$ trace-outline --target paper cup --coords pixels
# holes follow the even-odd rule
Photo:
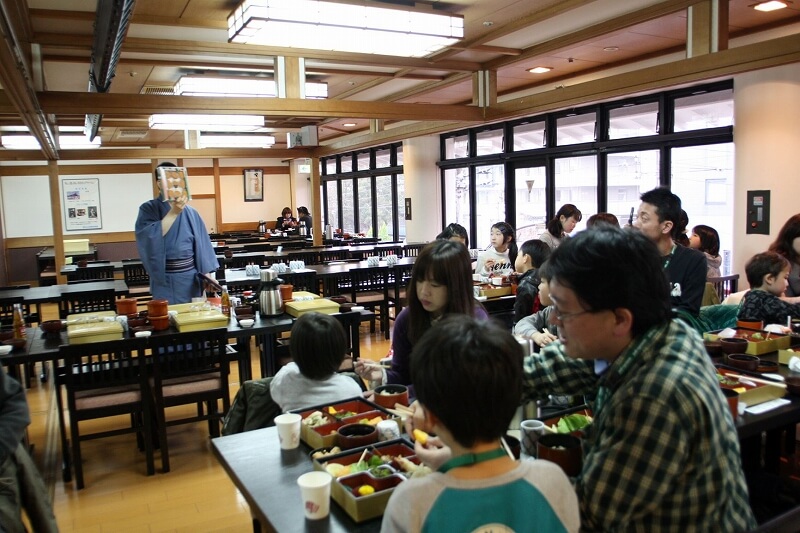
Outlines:
[[[301,425],[301,415],[294,413],[285,413],[275,417],[274,422],[277,428],[281,449],[296,449],[299,445],[299,441]]]
[[[301,499],[305,515],[307,519],[315,520],[324,518],[328,516],[330,508],[330,493],[332,477],[327,472],[317,471],[302,474],[297,481],[301,494]]]
[[[537,443],[540,437],[541,436],[546,433],[545,425],[543,421],[532,419],[521,421],[520,428],[520,433],[522,441],[522,448],[526,454],[532,457],[537,457]]]
[[[398,424],[395,420],[383,420],[376,425],[378,432],[380,441],[386,441],[395,439],[400,438],[400,430]]]

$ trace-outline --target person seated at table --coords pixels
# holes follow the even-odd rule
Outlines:
[[[410,370],[410,357],[413,346],[432,325],[446,315],[454,314],[472,316],[485,320],[489,316],[481,305],[475,302],[469,255],[466,247],[456,241],[436,240],[426,245],[421,251],[414,264],[407,290],[408,305],[398,314],[393,330],[391,368],[387,369],[376,363],[360,359],[355,364],[355,372],[374,386],[389,383],[412,385]],[[409,391],[413,396],[413,385]]]
[[[785,325],[788,317],[796,318],[800,317],[800,304],[789,303],[781,299],[787,289],[790,264],[786,258],[775,252],[765,252],[754,255],[745,266],[746,277],[751,288],[744,296],[740,306],[737,318],[741,321],[760,321],[765,324],[778,324]]]
[[[492,225],[490,236],[490,246],[484,251],[479,254],[477,262],[475,266],[475,272],[483,276],[495,275],[500,276],[512,273],[518,252],[518,248],[514,228],[506,222],[499,222]]]
[[[446,226],[441,233],[436,236],[436,239],[449,240],[460,242],[467,248],[469,249],[469,240],[467,230],[461,225],[457,223],[451,223]]]
[[[297,219],[292,216],[292,209],[288,206],[283,208],[281,216],[277,218],[276,224],[276,228],[280,231],[291,231],[295,229],[297,225]]]
[[[668,285],[658,248],[642,233],[604,226],[589,229],[564,242],[548,259],[550,297],[554,303],[551,319],[557,326],[559,339],[524,360],[523,397],[528,400],[544,399],[549,393],[590,395],[594,421],[588,428],[583,446],[583,467],[574,484],[581,510],[581,528],[586,531],[629,531],[668,532],[687,531],[742,532],[757,526],[749,503],[736,427],[701,338],[686,322],[672,317]],[[440,449],[416,454],[428,464],[440,464],[448,455]]]
[[[332,403],[362,395],[362,389],[356,380],[348,376],[337,372],[346,356],[348,343],[346,334],[340,322],[332,316],[316,312],[310,312],[300,316],[291,329],[290,350],[292,361],[283,366],[270,382],[270,393],[274,401],[285,411],[321,404]]]
[[[514,325],[513,332],[516,335],[533,340],[536,345],[541,348],[554,341],[557,340],[557,329],[550,319],[552,312],[552,301],[549,295],[549,274],[547,270],[547,262],[544,262],[538,270],[540,281],[538,288],[538,296],[542,309],[535,312],[530,315],[523,318]]]
[[[432,327],[420,340],[413,352],[411,371],[417,394],[418,406],[415,412],[414,427],[437,435],[429,438],[431,445],[445,444],[452,452],[452,458],[435,473],[409,480],[397,486],[390,498],[382,522],[381,532],[454,531],[497,531],[578,532],[580,524],[577,498],[568,478],[559,466],[547,461],[515,461],[506,451],[501,442],[518,407],[522,391],[522,349],[509,332],[492,323],[468,317],[448,317]],[[414,447],[422,449],[423,445],[418,439]]]
[[[297,210],[298,212],[298,225],[304,222],[308,234],[310,235],[312,227],[312,217],[309,212],[307,207],[303,206],[299,206]]]
[[[515,271],[518,273],[513,323],[517,323],[523,318],[539,310],[541,305],[538,299],[538,288],[540,283],[539,268],[547,259],[551,252],[550,246],[538,239],[532,239],[523,243],[520,249],[515,262]]]
[[[586,225],[587,228],[590,228],[598,224],[609,224],[618,227],[620,226],[618,218],[613,213],[607,212],[601,212],[590,216],[587,220]]]
[[[689,247],[703,252],[707,261],[707,278],[720,277],[721,275],[720,267],[722,258],[719,254],[720,245],[720,241],[718,233],[714,228],[706,225],[697,225],[692,230],[692,234],[690,238]]]
[[[169,201],[162,201],[159,197],[141,204],[135,226],[135,235],[137,247],[143,265],[150,277],[150,290],[154,299],[166,299],[171,304],[186,303],[191,302],[192,298],[202,296],[206,285],[199,279],[198,274],[209,274],[213,277],[219,265],[205,225],[199,213],[187,204],[188,198],[185,194]],[[160,192],[162,184],[158,174],[159,167],[174,167],[174,163],[161,163],[153,174]]]

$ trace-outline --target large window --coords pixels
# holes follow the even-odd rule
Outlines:
[[[582,211],[583,219],[575,231],[581,231],[589,217],[598,212],[612,212],[624,226],[638,205],[642,193],[664,184],[681,197],[690,220],[689,229],[698,224],[713,226],[720,233],[723,253],[731,249],[732,221],[731,205],[733,186],[733,114],[732,81],[676,90],[662,94],[604,103],[514,121],[494,129],[478,128],[450,133],[441,137],[443,159],[440,163],[443,197],[443,224],[458,222],[467,228],[477,248],[488,246],[490,225],[503,219],[515,226],[519,242],[538,237],[545,228],[546,223],[564,203],[573,203]],[[508,132],[514,140],[510,149],[502,150],[503,132]]]
[[[402,206],[404,202],[404,184],[402,176],[402,144],[395,144],[323,158],[321,164],[327,172],[323,177],[326,194],[324,211],[327,215],[326,223],[330,223],[335,227],[340,227],[339,219],[344,232],[378,238],[385,241],[401,241],[405,236],[405,222],[402,218]],[[337,160],[339,165],[339,172],[335,171]]]

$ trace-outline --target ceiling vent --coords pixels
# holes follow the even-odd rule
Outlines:
[[[140,139],[147,135],[149,131],[148,129],[119,129],[117,135],[118,138],[123,139]]]
[[[161,86],[145,85],[140,92],[140,94],[147,95],[167,95],[171,96],[175,94],[173,85]]]

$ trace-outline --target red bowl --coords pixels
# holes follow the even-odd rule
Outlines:
[[[162,316],[149,316],[148,321],[155,331],[165,330],[169,328],[169,315],[164,315]]]
[[[23,349],[27,343],[27,339],[23,338],[14,338],[8,339],[3,341],[2,340],[3,344],[12,346],[15,349]]]
[[[61,332],[65,324],[60,320],[49,320],[41,323],[40,326],[41,330],[46,334],[55,334]]]
[[[730,366],[749,371],[756,371],[758,368],[760,360],[758,357],[747,354],[739,353],[732,353],[727,355],[726,360],[726,364]]]

